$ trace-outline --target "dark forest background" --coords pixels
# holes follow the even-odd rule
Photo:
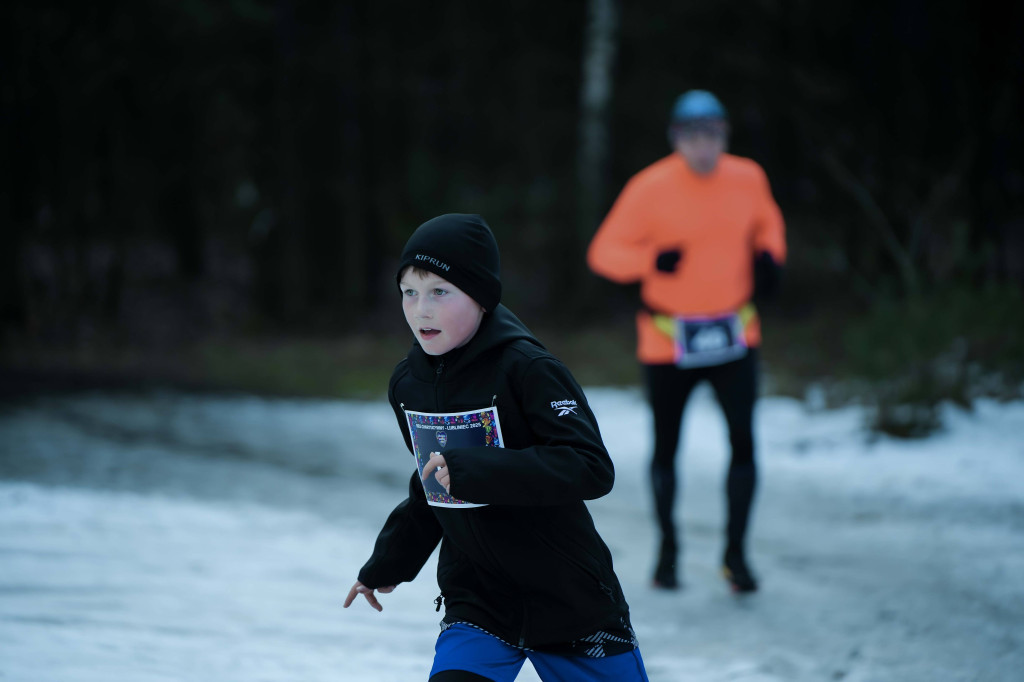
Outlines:
[[[766,312],[766,356],[782,390],[841,376],[845,387],[867,380],[875,401],[928,406],[950,397],[967,402],[978,392],[1019,394],[1024,374],[1024,186],[1022,112],[1024,6],[1019,3],[906,0],[888,2],[788,0],[629,3],[604,0],[433,3],[169,0],[75,3],[40,1],[5,5],[0,69],[0,222],[3,226],[0,309],[7,372],[161,372],[249,388],[317,393],[360,392],[358,376],[387,349],[387,370],[406,342],[392,280],[395,258],[412,228],[441,212],[479,212],[492,224],[502,249],[507,303],[581,368],[584,380],[601,381],[601,366],[630,361],[635,292],[600,281],[586,270],[582,255],[601,218],[629,176],[668,152],[665,122],[674,97],[693,86],[715,90],[732,114],[731,150],[763,164],[787,221],[790,255],[782,294]]]

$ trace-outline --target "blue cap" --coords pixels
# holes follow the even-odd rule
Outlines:
[[[678,97],[673,107],[671,117],[672,124],[702,119],[727,119],[727,112],[715,95],[705,90],[690,90]]]

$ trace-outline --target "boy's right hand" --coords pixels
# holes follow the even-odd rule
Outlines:
[[[429,476],[433,474],[440,485],[450,494],[450,474],[443,455],[438,452],[431,452],[428,460],[424,466],[421,476],[422,481],[426,481]]]
[[[382,606],[376,598],[374,594],[375,590],[367,587],[357,580],[351,589],[343,604],[343,608],[348,608],[354,600],[358,594],[363,594],[370,606],[379,612],[382,611]],[[394,590],[397,586],[393,585],[391,586],[377,588],[376,591],[382,594],[388,594]]]

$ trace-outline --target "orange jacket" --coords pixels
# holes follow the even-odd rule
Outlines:
[[[763,169],[752,160],[724,153],[712,173],[704,177],[693,172],[681,155],[675,152],[637,173],[626,185],[591,242],[587,255],[588,266],[597,274],[619,283],[641,282],[641,300],[652,310],[673,315],[713,315],[739,311],[750,299],[753,291],[753,254],[767,250],[780,265],[786,260],[785,225]],[[638,359],[645,364],[673,363],[674,351],[671,338],[656,328],[649,312],[639,311],[637,321]],[[658,252],[678,247],[684,255],[674,273],[662,273],[654,267]],[[756,313],[745,329],[748,346],[754,347],[760,344],[760,326]]]

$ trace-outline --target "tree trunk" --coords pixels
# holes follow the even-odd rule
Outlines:
[[[582,59],[582,84],[580,98],[580,121],[577,163],[577,226],[572,268],[574,272],[581,274],[573,280],[580,304],[586,304],[594,281],[585,276],[585,269],[580,256],[597,228],[607,204],[607,179],[609,160],[611,100],[614,88],[613,69],[617,51],[618,25],[619,15],[615,0],[587,0],[587,18]]]

